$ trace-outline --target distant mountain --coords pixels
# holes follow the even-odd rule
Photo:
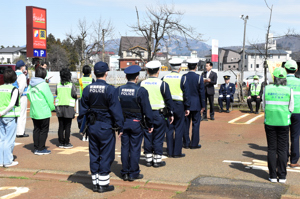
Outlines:
[[[300,37],[294,37],[288,36],[290,37],[284,37],[276,40],[277,42],[277,48],[280,49],[291,50],[293,52],[300,52]]]
[[[197,41],[192,39],[188,39],[189,46],[190,48],[187,47],[184,38],[178,36],[176,41],[172,40],[173,41],[169,40],[168,39],[167,35],[165,38],[168,42],[166,42],[170,44],[168,46],[169,54],[174,55],[180,55],[187,56],[194,50],[198,52],[198,56],[202,56],[203,57],[208,53],[211,48],[212,47],[203,42]],[[105,48],[107,51],[112,51],[118,54],[119,44],[120,46],[120,39],[117,39],[113,40],[108,40]],[[167,52],[167,47],[165,42],[161,41],[162,46],[160,50],[160,52]]]

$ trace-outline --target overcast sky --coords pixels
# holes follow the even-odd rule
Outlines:
[[[0,45],[9,46],[13,45],[18,46],[26,45],[26,6],[33,6],[47,8],[47,34],[52,33],[56,38],[65,39],[65,35],[72,30],[76,33],[78,20],[84,18],[89,22],[93,22],[100,18],[112,21],[116,31],[115,36],[120,37],[121,35],[134,36],[136,35],[128,29],[128,25],[136,23],[136,18],[135,5],[139,10],[142,18],[147,6],[151,5],[164,4],[174,5],[176,10],[177,9],[185,12],[181,23],[195,27],[199,33],[203,33],[203,38],[207,44],[211,45],[211,39],[218,39],[220,47],[242,45],[244,25],[239,15],[249,15],[247,27],[247,41],[254,42],[263,42],[265,37],[267,24],[269,19],[269,11],[265,4],[264,0],[172,0],[159,1],[139,0],[44,0],[40,1],[32,0],[0,0],[1,9],[0,14]],[[273,3],[273,14],[271,31],[276,36],[284,34],[289,29],[293,29],[300,33],[300,0],[268,0],[270,7]]]

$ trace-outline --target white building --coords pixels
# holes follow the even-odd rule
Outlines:
[[[245,63],[244,68],[245,66],[245,71],[252,71],[263,72],[264,68],[265,54],[265,50],[266,46],[265,45],[264,49],[253,49],[245,50]],[[288,51],[279,49],[276,48],[276,40],[273,39],[273,35],[271,32],[269,35],[268,52],[268,56],[267,60],[269,61],[276,62],[285,62],[292,59],[291,58],[292,51]],[[240,61],[239,68],[241,67],[242,63],[241,64],[242,61]],[[241,60],[242,60],[242,51],[240,52],[241,56]]]
[[[10,47],[6,48],[0,49],[0,63],[4,64],[5,63],[9,64],[13,63],[14,59],[15,59],[23,55],[26,57],[26,47]]]
[[[112,55],[111,57],[110,55],[109,61],[109,65],[111,70],[117,70],[121,67],[119,67],[119,62],[120,56],[116,55]]]

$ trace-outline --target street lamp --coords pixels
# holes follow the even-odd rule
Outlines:
[[[244,17],[244,15],[241,15],[240,17],[243,21],[244,19],[244,30],[243,45],[243,51],[242,60],[241,75],[241,79],[243,80],[244,65],[245,63],[245,42],[246,32],[246,28],[247,20],[249,19],[248,15]]]

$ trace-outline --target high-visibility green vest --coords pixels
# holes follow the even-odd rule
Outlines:
[[[163,96],[162,96],[160,88],[163,81],[157,78],[148,78],[148,79],[141,82],[141,86],[145,88],[148,92],[149,94],[149,98],[150,104],[152,108],[152,110],[157,110],[161,109],[165,107],[165,104]]]
[[[169,84],[170,91],[172,96],[172,99],[178,101],[183,101],[183,92],[180,86],[182,75],[178,73],[174,72],[173,72],[168,75],[165,76],[163,80]]]
[[[0,94],[1,98],[0,103],[0,112],[5,110],[8,106],[9,105],[11,100],[12,92],[15,87],[11,85],[3,85],[1,86],[0,87]],[[0,116],[2,117],[19,117],[20,115],[20,106],[15,106],[5,115]]]
[[[251,89],[250,87],[251,96],[258,96],[261,90],[261,83],[258,83],[256,87],[255,88],[255,83],[251,83]]]
[[[88,85],[92,83],[92,78],[90,77],[83,77],[79,79],[79,83],[80,87],[79,85],[80,89],[80,97],[82,97],[82,93],[84,88]]]
[[[293,113],[299,114],[300,112],[300,79],[295,77],[296,76],[289,76],[288,74],[287,79],[287,86],[292,89],[293,89],[294,101],[294,109]]]
[[[285,86],[279,86],[269,85],[265,87],[265,123],[266,125],[277,126],[287,126],[291,124],[290,117],[291,117],[291,113],[289,110],[289,106],[291,93],[291,89],[289,87]]]
[[[56,106],[68,106],[75,107],[75,99],[71,97],[72,87],[72,83],[67,83],[64,85],[63,86],[60,82],[58,85],[57,83],[57,96],[55,102],[56,102]]]

